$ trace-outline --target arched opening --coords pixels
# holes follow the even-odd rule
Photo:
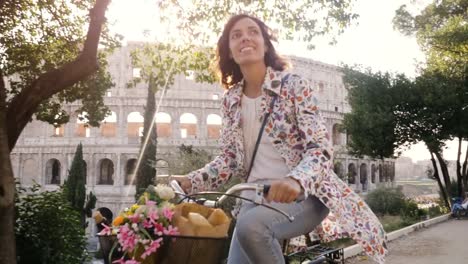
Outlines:
[[[116,113],[112,111],[110,115],[106,116],[101,124],[100,129],[101,127],[101,135],[104,137],[114,137],[116,136],[117,128],[117,117]]]
[[[53,128],[53,136],[58,137],[63,137],[64,135],[64,124],[57,126],[52,126]]]
[[[344,177],[343,166],[341,162],[336,162],[334,165],[334,171],[336,174],[340,179],[344,179]]]
[[[88,123],[87,114],[86,112],[82,112],[82,113],[78,115],[77,121],[76,125],[75,136],[80,137],[90,137],[90,133],[91,133]]]
[[[125,169],[125,177],[124,184],[127,185],[135,185],[134,176],[135,172],[136,174],[135,168],[136,170],[137,159],[129,159],[126,164]]]
[[[155,120],[156,124],[157,132],[158,137],[163,138],[169,138],[172,136],[171,117],[168,113],[162,112],[158,112],[155,116]]]
[[[332,130],[332,141],[333,145],[342,145],[341,137],[342,139],[342,133],[340,131],[340,125],[338,124],[334,124]]]
[[[357,174],[356,169],[356,165],[355,167],[354,163],[350,163],[348,166],[348,183],[351,184],[355,184],[355,179]]]
[[[368,186],[367,171],[367,164],[363,163],[360,166],[360,182],[362,186],[362,190],[365,191],[367,191]]]
[[[142,115],[138,112],[131,112],[127,117],[127,133],[128,137],[138,138],[143,136],[143,131],[144,119]]]
[[[379,164],[378,169],[379,167],[378,171],[379,175],[379,182],[384,182],[383,173],[383,168],[382,164]]]
[[[372,164],[371,167],[371,182],[374,183],[376,182],[376,169],[377,171],[375,164]]]
[[[180,116],[180,128],[181,138],[196,138],[197,132],[197,119],[195,115],[190,113],[185,113]]]
[[[99,163],[99,177],[98,184],[107,185],[113,185],[114,163],[109,159],[105,158],[106,159],[102,159]]]
[[[47,161],[46,166],[46,183],[48,184],[52,184],[59,185],[61,182],[61,166],[60,162],[56,159],[51,159]]]
[[[208,138],[211,139],[219,139],[222,121],[222,117],[216,114],[211,114],[207,116],[207,124]]]

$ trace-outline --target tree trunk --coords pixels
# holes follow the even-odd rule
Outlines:
[[[439,188],[447,208],[450,210],[451,207],[450,204],[446,190],[441,181],[440,176],[438,171],[437,162],[435,161],[434,154],[433,152],[430,152],[431,157],[431,161],[434,169],[434,177],[437,181]]]
[[[439,151],[435,151],[434,153],[438,161],[441,168],[441,171],[443,176],[444,182],[448,196],[451,197],[452,197],[453,193],[452,195],[450,188],[451,184],[451,182],[448,170],[445,161]]]
[[[6,127],[6,95],[5,84],[3,78],[3,74],[0,67],[0,263],[16,264],[16,246],[14,228],[14,205],[15,185],[15,181],[11,164],[10,155],[10,151],[8,147],[8,137]]]

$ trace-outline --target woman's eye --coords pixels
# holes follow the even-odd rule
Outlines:
[[[235,33],[231,35],[231,39],[237,39],[242,35],[239,33]]]
[[[250,33],[252,35],[257,35],[259,33],[258,30],[254,29],[255,30],[251,30]]]

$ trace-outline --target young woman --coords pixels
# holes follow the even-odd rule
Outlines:
[[[284,263],[280,243],[284,239],[288,239],[310,232],[321,223],[316,230],[323,240],[331,240],[345,236],[350,236],[362,245],[365,252],[382,264],[386,252],[385,233],[377,218],[359,196],[340,180],[332,170],[333,164],[333,152],[327,129],[318,109],[318,104],[313,94],[313,89],[304,78],[286,72],[287,64],[276,52],[272,43],[273,37],[269,28],[260,20],[251,16],[242,14],[231,17],[225,26],[217,46],[217,61],[222,84],[226,89],[222,102],[223,127],[220,140],[221,146],[221,154],[203,168],[189,174],[182,187],[189,193],[218,188],[232,177],[240,177],[249,182],[272,184],[266,199],[272,205],[287,212],[296,219],[291,223],[283,216],[271,210],[248,203],[243,203],[237,218],[237,223],[230,249],[228,263],[232,264],[249,263]],[[255,157],[252,158],[260,129],[263,133]],[[266,124],[262,131],[262,122],[266,117]]]

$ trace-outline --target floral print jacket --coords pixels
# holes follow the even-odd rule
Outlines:
[[[274,96],[278,96],[264,130],[275,148],[285,161],[290,170],[289,176],[299,180],[306,196],[313,195],[322,201],[330,210],[330,214],[317,229],[317,233],[323,241],[329,241],[344,237],[350,237],[360,244],[365,252],[379,263],[383,263],[387,252],[386,245],[386,235],[380,222],[364,201],[346,184],[333,172],[333,150],[330,142],[329,135],[318,109],[318,103],[313,94],[313,90],[306,80],[299,76],[290,74],[285,78],[287,73],[274,70],[268,67],[262,90],[261,106],[262,114],[257,117],[261,120],[268,109]],[[214,189],[220,186],[232,177],[240,177],[245,179],[242,123],[241,118],[241,101],[243,81],[225,92],[222,102],[222,108],[223,126],[220,140],[221,148],[221,154],[203,168],[187,175],[192,183],[192,192]],[[286,79],[282,87],[282,78]]]

